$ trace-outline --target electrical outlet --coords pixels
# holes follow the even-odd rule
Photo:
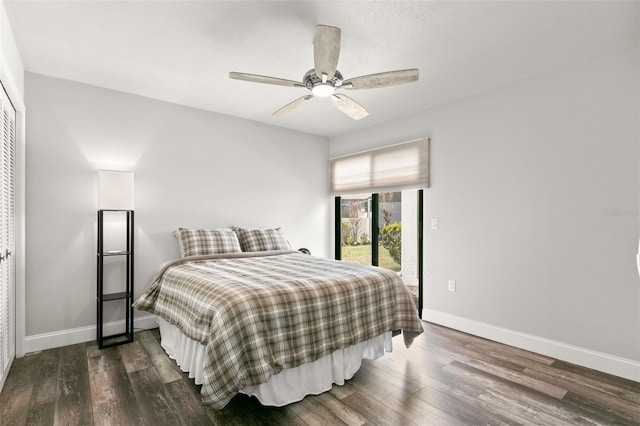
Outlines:
[[[456,281],[454,280],[448,280],[448,290],[451,292],[455,292],[456,290]]]

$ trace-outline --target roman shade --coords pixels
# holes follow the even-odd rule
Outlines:
[[[429,138],[422,138],[416,140],[330,159],[330,190],[333,195],[345,194],[390,192],[407,189],[420,189],[429,187]]]

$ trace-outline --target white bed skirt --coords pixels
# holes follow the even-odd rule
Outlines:
[[[319,394],[331,389],[333,384],[342,385],[356,373],[361,365],[362,359],[376,359],[388,352],[392,352],[392,332],[387,332],[382,335],[364,342],[336,351],[317,360],[294,368],[284,370],[273,376],[265,383],[244,388],[240,392],[257,398],[263,405],[272,406],[283,406],[300,400],[310,394]],[[182,371],[189,373],[189,377],[194,379],[196,384],[203,384],[203,370],[205,358],[205,346],[184,336],[179,329],[158,317],[158,322],[161,335],[161,345],[170,358],[174,359]]]

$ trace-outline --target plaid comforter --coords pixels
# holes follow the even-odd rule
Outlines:
[[[386,331],[402,329],[407,347],[423,329],[406,286],[396,273],[385,269],[305,255],[300,253],[279,251],[188,257],[174,261],[165,266],[140,298],[135,302],[134,307],[154,313],[176,326],[188,337],[205,345],[207,355],[204,368],[204,383],[201,391],[203,401],[215,408],[223,408],[240,389],[265,382],[283,369],[295,367],[356,343],[378,336]]]

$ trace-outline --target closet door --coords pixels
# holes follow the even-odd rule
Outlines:
[[[15,154],[16,147],[15,138],[15,121],[16,113],[3,88],[0,85],[0,164],[1,168],[0,177],[0,389],[2,388],[12,362],[15,356],[16,339],[15,328],[15,299],[16,295],[15,278]]]

